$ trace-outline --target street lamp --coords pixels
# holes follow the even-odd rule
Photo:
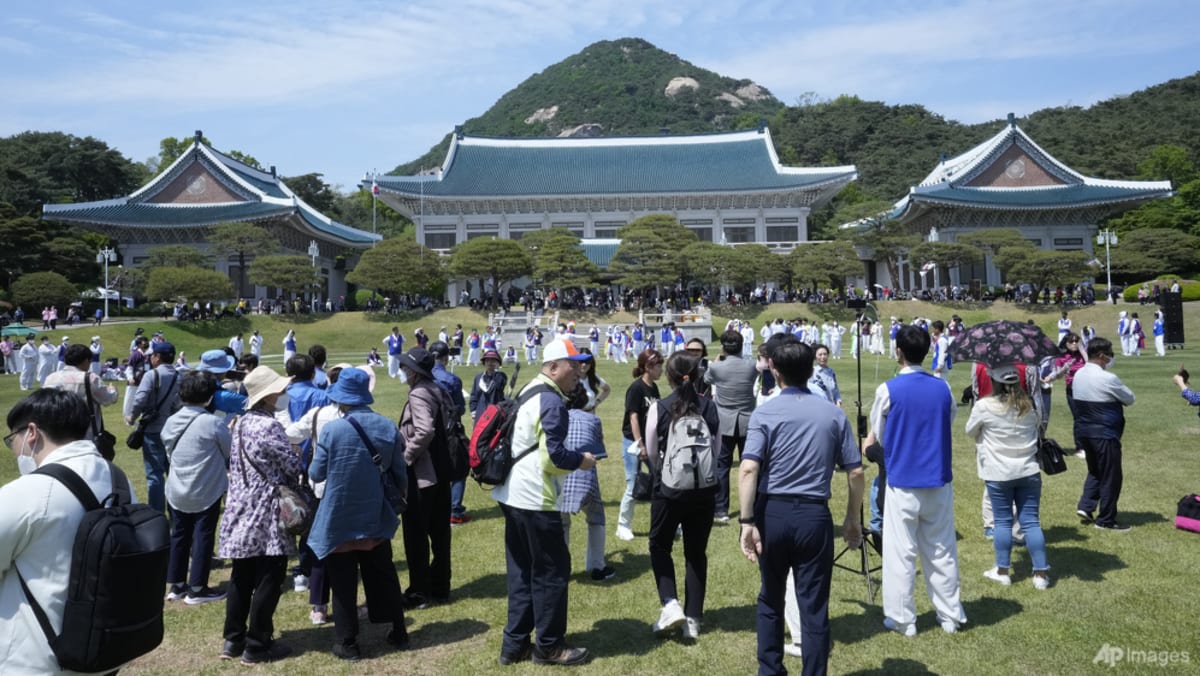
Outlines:
[[[96,260],[97,264],[103,262],[105,271],[104,300],[104,319],[108,321],[109,315],[109,263],[116,261],[116,251],[108,246],[99,250]]]
[[[307,251],[308,255],[312,258],[312,265],[315,270],[316,267],[316,260],[319,255],[319,248],[316,240],[310,240],[310,244]],[[310,298],[310,309],[315,312],[315,291],[317,284],[314,280],[313,285],[314,289]]]
[[[1107,278],[1107,291],[1111,299],[1112,296],[1110,245],[1118,245],[1118,238],[1116,233],[1110,229],[1100,230],[1097,236],[1097,244],[1102,244],[1105,246],[1106,256],[1105,266]]]

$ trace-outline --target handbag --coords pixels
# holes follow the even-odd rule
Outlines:
[[[93,433],[93,442],[101,456],[111,463],[115,458],[116,437],[104,428],[102,411],[97,424],[96,406],[91,389],[90,372],[85,376],[84,389],[89,411],[91,415],[91,426]]]
[[[403,480],[390,468],[385,469],[382,464],[382,458],[360,424],[348,414],[345,418],[355,429],[364,443],[371,457],[372,461],[380,472],[382,486],[385,499],[397,515],[403,514],[407,509],[407,476]]]
[[[127,437],[126,444],[129,448],[136,450],[143,447],[146,428],[156,419],[162,406],[170,395],[175,383],[173,379],[171,388],[160,398],[152,411],[141,416],[137,424]],[[152,392],[152,398],[157,396],[161,379],[158,372],[154,370],[154,384]]]
[[[643,461],[639,460],[638,467],[633,486],[632,496],[634,500],[643,502],[651,500],[653,491],[653,478],[650,472],[643,470]]]
[[[296,486],[285,484],[275,484],[275,488],[279,507],[279,525],[288,536],[304,535],[311,528],[316,509],[316,499],[306,479]],[[265,480],[270,481],[266,474],[252,459],[241,442],[241,431],[240,421],[238,426],[239,444],[241,451],[240,458],[248,462]],[[243,480],[245,480],[244,464],[240,464]]]
[[[1063,450],[1057,441],[1040,434],[1036,453],[1039,466],[1046,475],[1054,475],[1067,471],[1067,466]]]

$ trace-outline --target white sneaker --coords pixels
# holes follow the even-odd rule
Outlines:
[[[786,643],[783,649],[785,654],[791,656],[798,658],[802,658],[803,656],[801,644],[795,643]]]
[[[616,537],[623,541],[631,541],[635,539],[635,535],[629,527],[623,526],[618,526],[616,530]]]
[[[944,632],[948,634],[953,634],[957,632],[959,625],[959,623],[954,620],[938,616],[939,623]]]
[[[700,631],[700,621],[694,618],[687,617],[683,630],[683,638],[688,641],[694,642],[698,640]]]
[[[1032,579],[1033,581],[1033,585],[1036,590],[1046,590],[1050,586],[1050,582],[1048,577],[1035,575]]]
[[[883,626],[890,631],[899,633],[906,637],[913,637],[917,634],[915,624],[908,624],[902,625],[891,618],[885,617],[883,621]]]
[[[996,582],[1004,586],[1008,586],[1012,584],[1011,576],[1007,574],[999,574],[997,566],[987,570],[983,574],[983,576]]]
[[[309,590],[309,579],[307,576],[300,574],[296,574],[293,579],[295,592],[305,592]]]
[[[652,631],[656,634],[665,634],[677,628],[686,621],[685,615],[677,599],[673,599],[664,605],[660,614],[658,621],[652,625]]]

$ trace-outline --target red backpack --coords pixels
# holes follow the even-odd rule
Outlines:
[[[517,414],[521,406],[536,396],[552,390],[544,384],[537,384],[525,391],[516,399],[509,399],[488,405],[474,425],[469,447],[469,461],[472,477],[482,486],[497,486],[505,483],[515,463],[536,449],[537,445],[513,455],[512,440]]]

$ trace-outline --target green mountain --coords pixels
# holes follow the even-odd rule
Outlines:
[[[646,135],[659,133],[665,128],[676,134],[724,131],[753,126],[761,119],[772,117],[785,106],[765,89],[749,80],[737,80],[704,70],[641,39],[629,38],[599,42],[531,77],[501,97],[486,113],[463,123],[464,133],[485,136],[514,137]],[[391,174],[407,175],[439,165],[444,160],[450,135],[421,158],[395,168]]]

